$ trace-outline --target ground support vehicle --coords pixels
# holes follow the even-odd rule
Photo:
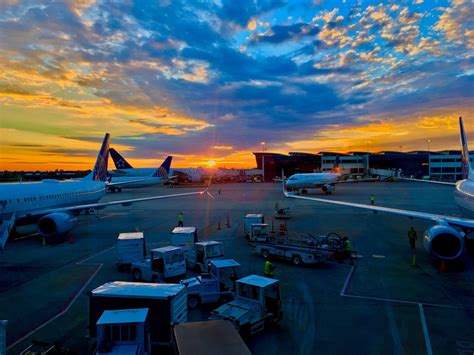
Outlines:
[[[97,335],[96,323],[105,310],[113,310],[143,308],[148,308],[148,320],[150,329],[151,341],[154,348],[170,345],[170,324],[174,324],[186,322],[187,318],[187,291],[185,285],[173,284],[163,284],[147,283],[125,282],[114,281],[106,283],[89,292],[89,334],[91,339],[95,339]]]
[[[222,305],[211,313],[211,319],[222,319],[231,321],[242,336],[250,336],[262,330],[267,326],[282,320],[283,314],[281,305],[279,280],[277,280],[256,275],[251,275],[237,280],[237,293],[236,298],[232,301]]]
[[[224,320],[209,320],[203,321],[180,324],[173,327],[173,354],[178,355],[206,355],[215,354],[238,355],[249,355],[252,354],[230,321]]]
[[[323,248],[308,246],[299,246],[288,244],[280,244],[264,242],[253,243],[253,251],[258,254],[261,254],[264,258],[272,257],[276,257],[292,261],[295,265],[306,264],[313,264],[323,262],[334,257],[334,253],[331,251]]]
[[[264,241],[268,239],[271,235],[269,231],[269,225],[264,223],[260,223],[256,224],[252,224],[251,227],[251,232],[248,238],[249,242]]]
[[[335,260],[341,260],[350,256],[345,251],[344,239],[335,233],[331,233],[326,236],[315,236],[287,232],[283,236],[275,233],[271,234],[267,240],[263,241],[259,241],[252,243],[253,252],[261,255],[266,258],[270,257],[274,257],[292,261],[294,265],[307,264],[312,264]]]
[[[171,245],[180,247],[186,252],[190,251],[194,249],[194,243],[198,242],[198,238],[197,231],[196,227],[175,227],[171,233],[170,240]]]
[[[251,228],[252,224],[263,224],[264,222],[264,215],[262,214],[247,214],[244,218],[244,235],[246,239],[249,239],[251,235]]]
[[[97,322],[97,346],[94,355],[120,355],[124,354],[147,355],[151,355],[151,346],[148,322],[148,316],[149,310],[146,308],[139,308],[139,309],[105,310]]]
[[[180,247],[168,246],[166,247],[157,248],[151,250],[150,256],[142,260],[133,262],[131,266],[133,278],[136,281],[146,280],[144,281],[159,282],[172,281],[173,279],[177,280],[186,274],[186,263],[183,250]]]
[[[240,276],[240,264],[232,259],[225,259],[221,260],[211,260],[210,272],[191,278],[182,280],[179,282],[187,287],[188,301],[188,308],[195,308],[201,304],[212,303],[231,300],[235,297],[236,287],[236,281]]]
[[[126,270],[126,269],[130,270],[132,262],[143,259],[146,254],[146,249],[144,235],[141,231],[136,233],[120,233],[118,237],[116,246],[117,250],[117,264],[119,271]]]
[[[194,244],[194,249],[185,252],[186,264],[187,268],[193,269],[195,268],[202,272],[209,272],[210,261],[215,260],[224,259],[223,246],[222,242],[212,241],[207,241],[205,242],[198,242]]]

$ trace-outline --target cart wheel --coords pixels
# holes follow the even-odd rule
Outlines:
[[[189,308],[193,309],[199,306],[200,302],[200,301],[199,297],[195,296],[189,296],[188,299],[188,304]]]
[[[262,255],[264,258],[268,258],[269,257],[269,253],[268,250],[262,250]]]
[[[133,278],[135,281],[139,281],[142,280],[142,274],[140,270],[136,268],[133,271]]]
[[[301,257],[298,255],[294,255],[292,258],[292,260],[293,264],[298,265],[300,265],[302,262]]]

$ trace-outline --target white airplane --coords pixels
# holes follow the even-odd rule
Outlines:
[[[287,192],[284,188],[284,194],[286,197],[313,201],[368,210],[393,214],[419,219],[433,221],[434,225],[425,231],[423,242],[425,249],[436,258],[443,260],[451,260],[459,258],[464,251],[466,234],[474,230],[474,219],[469,219],[474,217],[474,172],[471,167],[469,161],[469,152],[465,133],[461,116],[459,119],[462,150],[462,162],[463,180],[458,181],[455,185],[454,199],[461,211],[463,215],[470,218],[464,218],[421,212],[348,202],[330,200],[312,197],[299,196]]]
[[[143,175],[130,175],[112,176],[111,181],[112,185],[108,188],[113,192],[120,191],[124,188],[140,188],[149,187],[153,186],[160,185],[170,180],[169,175],[170,168],[172,159],[172,156],[168,156],[159,168],[152,171],[151,174]]]
[[[374,179],[369,179],[353,181],[344,181],[341,174],[337,172],[339,167],[340,161],[339,155],[337,155],[333,167],[332,172],[316,173],[309,173],[295,174],[289,177],[286,181],[286,191],[294,191],[298,194],[300,190],[302,194],[306,194],[308,188],[320,188],[326,194],[330,194],[335,191],[335,185],[342,183],[350,183],[364,181],[374,181]]]
[[[119,177],[140,177],[140,178],[152,175],[157,170],[153,168],[133,168],[131,164],[118,152],[114,148],[110,148],[110,155],[115,164],[116,170],[109,170],[108,173],[114,182],[117,182]],[[171,167],[168,171],[170,178],[176,178],[180,174],[184,174],[186,178],[188,178],[189,182],[200,182],[206,178],[212,176],[215,178],[223,177],[225,175],[219,169],[191,168],[177,168],[173,169]],[[134,183],[129,186],[132,187]]]
[[[114,185],[107,182],[107,165],[110,135],[106,133],[92,173],[85,178],[65,181],[51,180],[44,180],[40,182],[22,183],[10,183],[0,184],[0,205],[1,209],[0,232],[0,247],[3,248],[10,233],[15,225],[36,223],[40,235],[46,238],[67,233],[74,227],[77,221],[76,216],[82,211],[88,211],[92,209],[102,209],[109,206],[116,205],[128,206],[133,203],[161,199],[199,194],[204,194],[207,190],[202,191],[140,198],[106,202],[98,202],[106,193],[107,188]]]

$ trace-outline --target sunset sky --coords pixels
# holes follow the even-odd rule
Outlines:
[[[265,140],[268,152],[305,151],[400,150],[427,149],[427,139],[431,140],[431,150],[459,148],[457,117],[462,115],[474,149],[474,2],[470,0],[404,0],[379,2],[343,0],[282,1],[232,0],[187,1],[171,0],[116,1],[72,0],[44,1],[0,0],[0,170],[90,169],[105,132],[111,132],[111,144],[137,167],[156,166],[168,155],[175,155],[174,166],[200,166],[212,158],[221,167],[252,167],[256,162],[251,152],[261,150],[260,140]]]

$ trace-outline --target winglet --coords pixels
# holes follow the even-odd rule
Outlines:
[[[110,152],[111,157],[114,162],[116,169],[130,169],[134,168],[126,161],[126,159],[113,148],[110,148],[109,152]]]
[[[459,117],[460,131],[461,144],[462,152],[462,160],[461,158],[462,166],[462,179],[472,179],[474,175],[473,174],[471,170],[470,162],[469,157],[469,152],[467,140],[464,128],[463,123],[462,117]]]
[[[92,181],[106,181],[107,177],[107,172],[108,158],[109,150],[110,134],[106,133],[100,150],[92,173]]]
[[[168,156],[162,164],[155,172],[153,175],[155,177],[168,178],[169,173],[172,160],[172,156]]]

